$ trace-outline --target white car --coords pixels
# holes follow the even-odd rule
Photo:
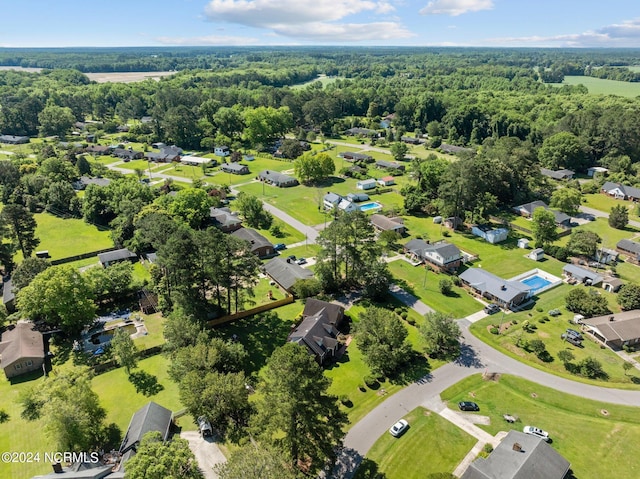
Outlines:
[[[389,429],[389,433],[394,437],[398,437],[404,433],[405,431],[409,426],[408,422],[406,420],[402,419],[397,422]]]
[[[552,439],[549,436],[548,432],[545,431],[539,428],[532,426],[526,426],[522,429],[524,433],[539,437],[543,439],[544,441],[548,442]]]

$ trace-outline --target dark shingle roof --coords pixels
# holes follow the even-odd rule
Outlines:
[[[500,278],[485,270],[478,268],[469,268],[458,276],[465,282],[481,292],[489,294],[507,303],[511,302],[516,298],[523,293],[529,292],[530,288],[524,284],[517,281],[510,281]]]
[[[626,239],[622,239],[617,243],[616,247],[622,250],[630,252],[636,254],[640,254],[640,243],[630,240]]]
[[[310,279],[315,276],[311,270],[303,268],[294,262],[291,262],[286,259],[279,257],[277,257],[272,259],[263,266],[265,273],[285,289],[288,290],[294,285],[297,280]]]
[[[119,451],[122,454],[135,447],[146,433],[153,431],[157,431],[161,433],[164,440],[168,439],[173,415],[173,412],[161,406],[154,402],[150,402],[140,409],[133,415]]]
[[[618,183],[607,181],[602,185],[602,190],[608,192],[615,189],[619,189],[623,192],[626,197],[640,198],[640,189]]]
[[[261,180],[265,180],[272,183],[276,185],[284,184],[285,185],[293,184],[297,184],[297,180],[293,177],[276,171],[270,170],[264,170],[258,175]]]
[[[595,272],[578,266],[573,264],[568,264],[563,267],[563,273],[568,273],[572,276],[582,281],[585,279],[591,280],[593,285],[599,284],[603,279],[603,277]]]
[[[108,262],[126,260],[136,258],[137,256],[136,254],[125,248],[117,250],[98,254],[99,261],[103,264]]]
[[[228,172],[239,174],[242,173],[249,173],[249,171],[248,166],[237,163],[225,163],[221,165],[221,170]]]
[[[252,251],[254,251],[262,247],[268,246],[273,247],[272,243],[259,233],[253,229],[247,228],[241,228],[231,233],[232,235],[250,242]]]
[[[390,218],[383,215],[377,214],[373,214],[370,218],[371,223],[376,227],[383,231],[403,229],[405,227],[403,219],[398,217]]]

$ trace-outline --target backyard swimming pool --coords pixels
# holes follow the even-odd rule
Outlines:
[[[552,284],[552,282],[538,275],[534,275],[520,281],[521,282],[531,288],[532,293],[536,294],[535,293],[542,289],[543,289]]]
[[[382,207],[381,203],[375,202],[369,202],[371,203],[367,203],[360,206],[360,210],[365,212],[367,211],[381,209]]]

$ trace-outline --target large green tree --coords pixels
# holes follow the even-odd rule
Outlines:
[[[575,313],[580,314],[588,318],[610,313],[609,307],[606,297],[581,287],[575,287],[565,297],[565,303],[568,310]]]
[[[536,208],[532,216],[532,229],[536,247],[543,247],[551,243],[557,239],[557,233],[554,213],[543,208]]]
[[[580,229],[576,229],[571,232],[570,238],[566,246],[567,250],[572,254],[582,256],[589,258],[594,258],[599,244],[602,240],[598,234],[594,232]]]
[[[138,350],[129,333],[124,328],[117,328],[110,342],[110,347],[120,366],[125,368],[125,372],[129,375],[131,370],[137,366],[138,356]]]
[[[38,116],[39,125],[38,129],[41,136],[51,136],[56,135],[62,137],[64,137],[71,128],[76,120],[71,109],[67,107],[63,107],[53,104],[48,104],[40,113]]]
[[[640,285],[633,283],[627,283],[622,286],[619,291],[617,297],[617,301],[623,310],[640,309]]]
[[[193,453],[189,447],[188,441],[175,436],[171,441],[164,442],[160,433],[155,430],[144,435],[132,458],[127,461],[125,477],[129,479],[200,479],[204,477]]]
[[[173,199],[168,208],[169,212],[184,221],[191,227],[195,229],[200,229],[207,225],[210,219],[210,209],[214,202],[214,198],[208,195],[204,190],[197,188],[188,188],[178,192]]]
[[[259,445],[249,444],[237,450],[229,457],[227,461],[214,467],[214,468],[220,479],[250,479],[254,478],[267,479],[295,479],[301,476],[284,461],[278,451]]]
[[[52,264],[47,260],[42,258],[30,257],[23,260],[23,261],[15,270],[12,276],[12,285],[18,289],[20,289],[26,286],[40,273],[47,269]]]
[[[261,106],[256,108],[247,108],[244,112],[244,121],[246,126],[244,130],[244,136],[253,146],[264,145],[280,137],[283,137],[286,132],[293,127],[293,119],[289,109],[285,107],[277,108]]]
[[[612,227],[618,229],[623,229],[627,226],[629,219],[629,209],[624,205],[620,204],[612,207],[608,219],[608,224]]]
[[[273,221],[272,215],[264,209],[261,201],[255,196],[244,192],[240,192],[235,201],[235,206],[243,217],[247,225],[251,227],[263,229],[268,229]]]
[[[565,213],[572,216],[577,215],[582,199],[582,194],[578,189],[570,187],[566,187],[564,188],[560,188],[554,191],[551,197],[550,207],[556,208]]]
[[[584,170],[588,165],[588,158],[585,147],[581,140],[573,134],[569,132],[559,132],[545,139],[538,153],[538,157],[541,164],[546,167],[552,169],[566,168],[578,171]]]
[[[4,206],[0,215],[0,221],[2,221],[8,226],[11,237],[21,250],[24,258],[28,258],[41,241],[35,236],[35,232],[37,225],[33,214],[26,208],[20,205],[14,204],[9,204]]]
[[[269,359],[262,375],[263,381],[258,390],[259,394],[256,404],[257,411],[252,424],[266,443],[270,443],[279,449],[290,464],[295,467],[303,467],[311,473],[324,466],[327,460],[333,459],[344,434],[343,429],[347,422],[346,416],[338,407],[337,398],[326,393],[331,383],[306,348],[295,343],[288,343],[274,351]]]
[[[425,315],[425,320],[420,327],[420,332],[425,340],[427,354],[433,357],[453,359],[459,355],[460,349],[460,345],[459,340],[461,336],[460,328],[450,315],[438,312],[433,312]]]
[[[319,153],[307,152],[295,160],[294,165],[294,172],[301,182],[306,184],[315,183],[326,179],[335,172],[335,164],[333,159],[327,153]]]

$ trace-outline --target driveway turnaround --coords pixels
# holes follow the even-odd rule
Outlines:
[[[189,447],[194,454],[205,479],[218,479],[219,476],[213,470],[214,465],[226,462],[226,459],[212,438],[204,438],[196,431],[185,431],[180,434],[181,438],[186,439],[189,443]]]

